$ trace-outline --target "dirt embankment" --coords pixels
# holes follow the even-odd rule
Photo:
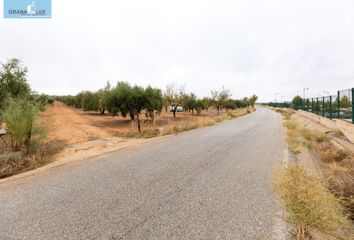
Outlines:
[[[277,108],[273,109],[284,116],[284,126],[286,127],[288,148],[292,155],[293,163],[288,166],[283,166],[280,168],[283,172],[279,171],[275,178],[274,184],[275,188],[288,209],[293,220],[294,234],[296,239],[306,239],[310,235],[313,239],[326,240],[336,236],[339,239],[353,239],[354,203],[354,145],[338,130],[329,128],[291,109],[281,109]],[[301,171],[297,180],[292,172]]]

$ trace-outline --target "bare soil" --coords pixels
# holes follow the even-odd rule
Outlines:
[[[47,141],[53,141],[64,142],[68,144],[83,142],[100,138],[103,138],[111,136],[106,130],[99,127],[95,126],[95,122],[84,116],[85,115],[76,110],[72,108],[66,107],[63,103],[56,102],[52,106],[48,106],[45,112],[40,113],[37,121],[37,125],[46,129],[48,134]]]
[[[52,106],[48,106],[46,111],[40,114],[37,120],[38,125],[47,129],[48,134],[47,141],[54,141],[63,142],[66,144],[71,144],[78,143],[115,136],[125,136],[131,132],[137,131],[137,127],[135,122],[131,121],[129,117],[125,118],[121,116],[112,116],[108,114],[101,115],[97,112],[84,112],[83,110],[69,107],[59,102],[55,102]],[[190,112],[176,112],[177,118],[173,118],[172,113],[163,111],[161,114],[156,116],[155,127],[142,113],[142,130],[149,128],[167,128],[174,124],[182,122],[193,122],[201,120],[214,119],[227,113],[223,111],[218,114],[215,110],[211,110],[207,111],[203,111],[200,115],[194,115]]]

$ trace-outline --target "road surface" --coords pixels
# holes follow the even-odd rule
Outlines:
[[[273,165],[281,161],[284,151],[284,139],[280,115],[265,109],[259,109],[254,113],[209,127],[194,130],[143,145],[136,149],[129,149],[52,169],[42,173],[0,185],[0,239],[146,239],[243,239],[275,239],[276,232],[278,204],[271,189],[270,172]]]

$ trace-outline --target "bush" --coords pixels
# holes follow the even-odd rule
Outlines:
[[[354,159],[349,158],[339,163],[334,162],[328,165],[328,169],[326,171],[326,176],[332,192],[338,197],[343,198],[343,204],[346,208],[350,215],[350,219],[354,220]]]
[[[329,191],[328,186],[316,178],[308,175],[303,168],[295,164],[288,166],[273,170],[273,182],[275,189],[282,201],[289,211],[286,220],[295,226],[295,232],[294,234],[296,239],[305,239],[309,237],[309,230],[312,228],[334,237],[344,237],[344,230],[348,225],[348,221],[344,213],[340,200],[337,198]]]
[[[7,107],[3,113],[3,117],[7,127],[7,130],[11,140],[11,145],[13,149],[17,151],[22,149],[21,148],[25,145],[29,146],[31,139],[32,131],[32,127],[35,115],[36,115],[37,111],[36,107],[32,104],[28,102],[24,102],[20,101],[21,102],[13,102]]]

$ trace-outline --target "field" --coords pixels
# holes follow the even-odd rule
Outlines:
[[[142,120],[142,132],[139,134],[136,123],[127,118],[121,116],[101,115],[97,112],[89,111],[86,112],[80,109],[69,107],[60,102],[55,102],[51,105],[47,105],[45,111],[39,113],[35,120],[32,137],[35,151],[29,155],[18,152],[12,152],[9,147],[10,145],[10,140],[8,136],[4,137],[7,144],[0,140],[0,158],[1,162],[0,169],[0,178],[40,167],[56,160],[65,158],[69,156],[74,160],[83,159],[123,148],[129,146],[140,144],[148,138],[173,134],[201,127],[213,125],[218,122],[247,114],[255,110],[249,108],[239,109],[231,111],[221,111],[218,114],[216,110],[203,111],[198,115],[194,115],[190,112],[178,112],[176,119],[171,112],[163,112],[155,117],[155,125],[144,117]]]
[[[136,122],[132,122],[128,117],[124,118],[120,116],[112,116],[108,114],[101,115],[97,112],[86,111],[66,106],[62,103],[56,101],[52,106],[48,106],[46,111],[41,113],[37,120],[37,125],[47,129],[47,141],[52,141],[63,142],[66,144],[70,144],[83,142],[112,136],[129,137],[138,137]],[[172,113],[163,111],[160,115],[156,117],[155,126],[145,118],[142,119],[143,124],[142,129],[142,137],[152,137],[160,135],[166,135],[207,125],[211,125],[226,119],[243,115],[253,110],[249,109],[241,109],[227,112],[222,110],[219,114],[215,110],[202,111],[200,115],[194,115],[190,112],[178,112],[175,120]]]

